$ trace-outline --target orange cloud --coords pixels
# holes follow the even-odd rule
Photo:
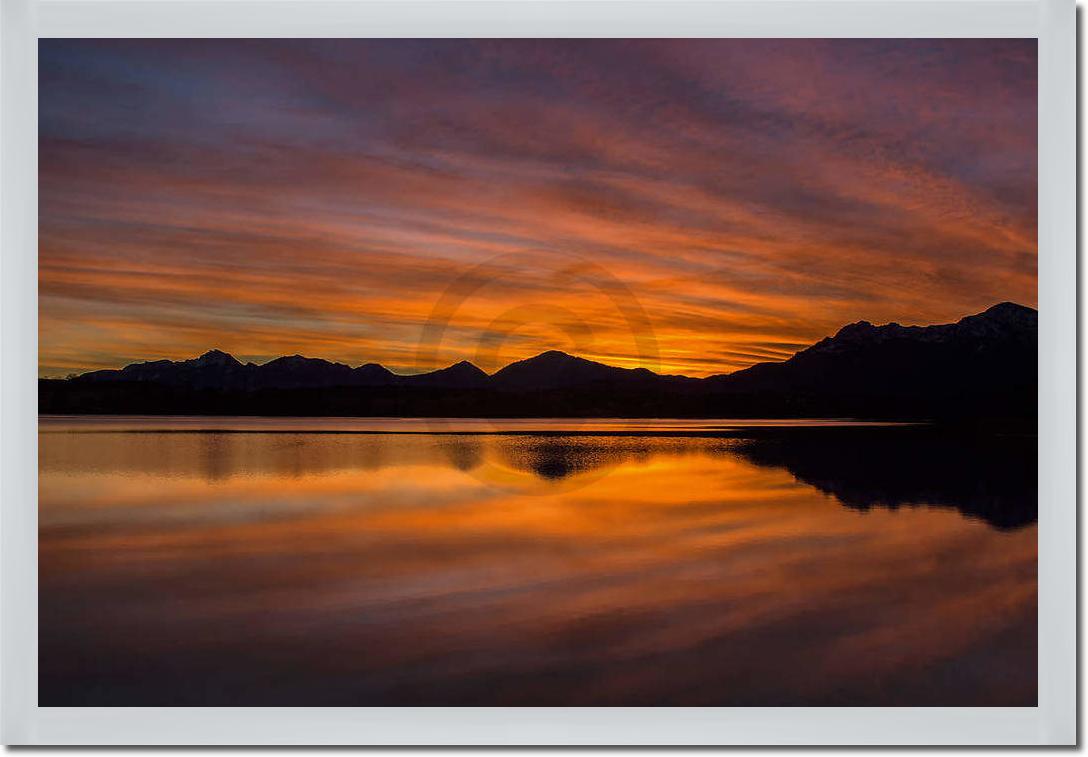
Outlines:
[[[1004,299],[1036,304],[1034,42],[1017,40],[820,40],[576,41],[256,43],[231,50],[215,43],[55,40],[42,46],[40,170],[40,374],[57,375],[146,359],[190,357],[214,346],[256,361],[294,352],[357,364],[376,360],[399,370],[424,370],[485,353],[497,364],[556,347],[623,366],[646,362],[628,318],[593,281],[570,276],[572,260],[590,261],[628,289],[647,316],[657,348],[654,369],[703,376],[782,357],[852,321],[948,322]],[[444,292],[471,270],[487,278],[459,308],[440,349],[419,362],[424,327]],[[510,316],[513,306],[538,314],[535,323]],[[370,80],[329,74],[364,67]]]

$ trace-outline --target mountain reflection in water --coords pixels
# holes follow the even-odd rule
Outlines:
[[[895,431],[851,430],[828,430],[823,434],[804,430],[745,441],[736,451],[757,465],[784,468],[798,480],[835,497],[844,506],[863,511],[878,507],[925,506],[953,508],[967,516],[979,518],[998,528],[1013,529],[1037,522],[1037,444],[1035,436],[1014,434],[994,435],[955,434],[927,429],[902,429]]]
[[[495,433],[351,433],[344,429],[201,429],[188,421],[123,431],[43,419],[40,436],[40,705],[822,705],[1018,705],[1035,703],[1036,612],[1035,437],[950,435],[923,428],[790,428],[690,425],[657,435],[647,429],[494,427]]]

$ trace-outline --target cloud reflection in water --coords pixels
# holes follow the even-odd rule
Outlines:
[[[1036,602],[1034,468],[1010,485],[1017,442],[987,442],[975,449],[994,463],[968,464],[973,448],[962,441],[957,465],[936,465],[922,440],[872,431],[864,445],[845,436],[809,437],[752,431],[742,438],[625,436],[474,436],[322,434],[98,434],[42,433],[40,449],[41,704],[144,705],[323,705],[424,704],[907,705],[1030,704],[1035,702]],[[880,450],[901,454],[903,467],[872,465]],[[856,512],[850,507],[915,504],[934,507]],[[474,473],[481,469],[510,472],[492,482]]]

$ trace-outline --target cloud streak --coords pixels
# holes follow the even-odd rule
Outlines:
[[[663,370],[704,376],[783,356],[853,320],[945,322],[1006,299],[1036,305],[1036,55],[1035,40],[42,40],[40,44],[40,373],[54,375],[162,357],[188,357],[214,345],[255,360],[296,352],[352,363],[379,361],[399,370],[421,370],[419,342],[434,304],[458,276],[493,259],[511,258],[463,304],[430,362],[446,364],[500,344],[490,359],[502,364],[548,348],[571,349],[618,365],[640,364],[636,334],[606,295],[563,274],[572,257],[594,262],[633,291],[651,322]],[[511,326],[515,306],[540,318]]]

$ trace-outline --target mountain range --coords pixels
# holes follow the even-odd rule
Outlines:
[[[39,380],[39,412],[86,414],[103,413],[274,415],[550,417],[823,417],[955,419],[965,417],[1034,418],[1037,393],[1037,311],[1007,301],[952,324],[928,326],[874,325],[864,320],[849,325],[781,362],[761,363],[739,371],[702,378],[658,374],[644,368],[624,369],[551,350],[511,364],[490,375],[466,360],[430,373],[401,376],[374,362],[356,367],[298,355],[278,358],[263,364],[243,363],[223,351],[211,350],[192,360],[138,362],[116,370],[98,370],[67,379]]]

